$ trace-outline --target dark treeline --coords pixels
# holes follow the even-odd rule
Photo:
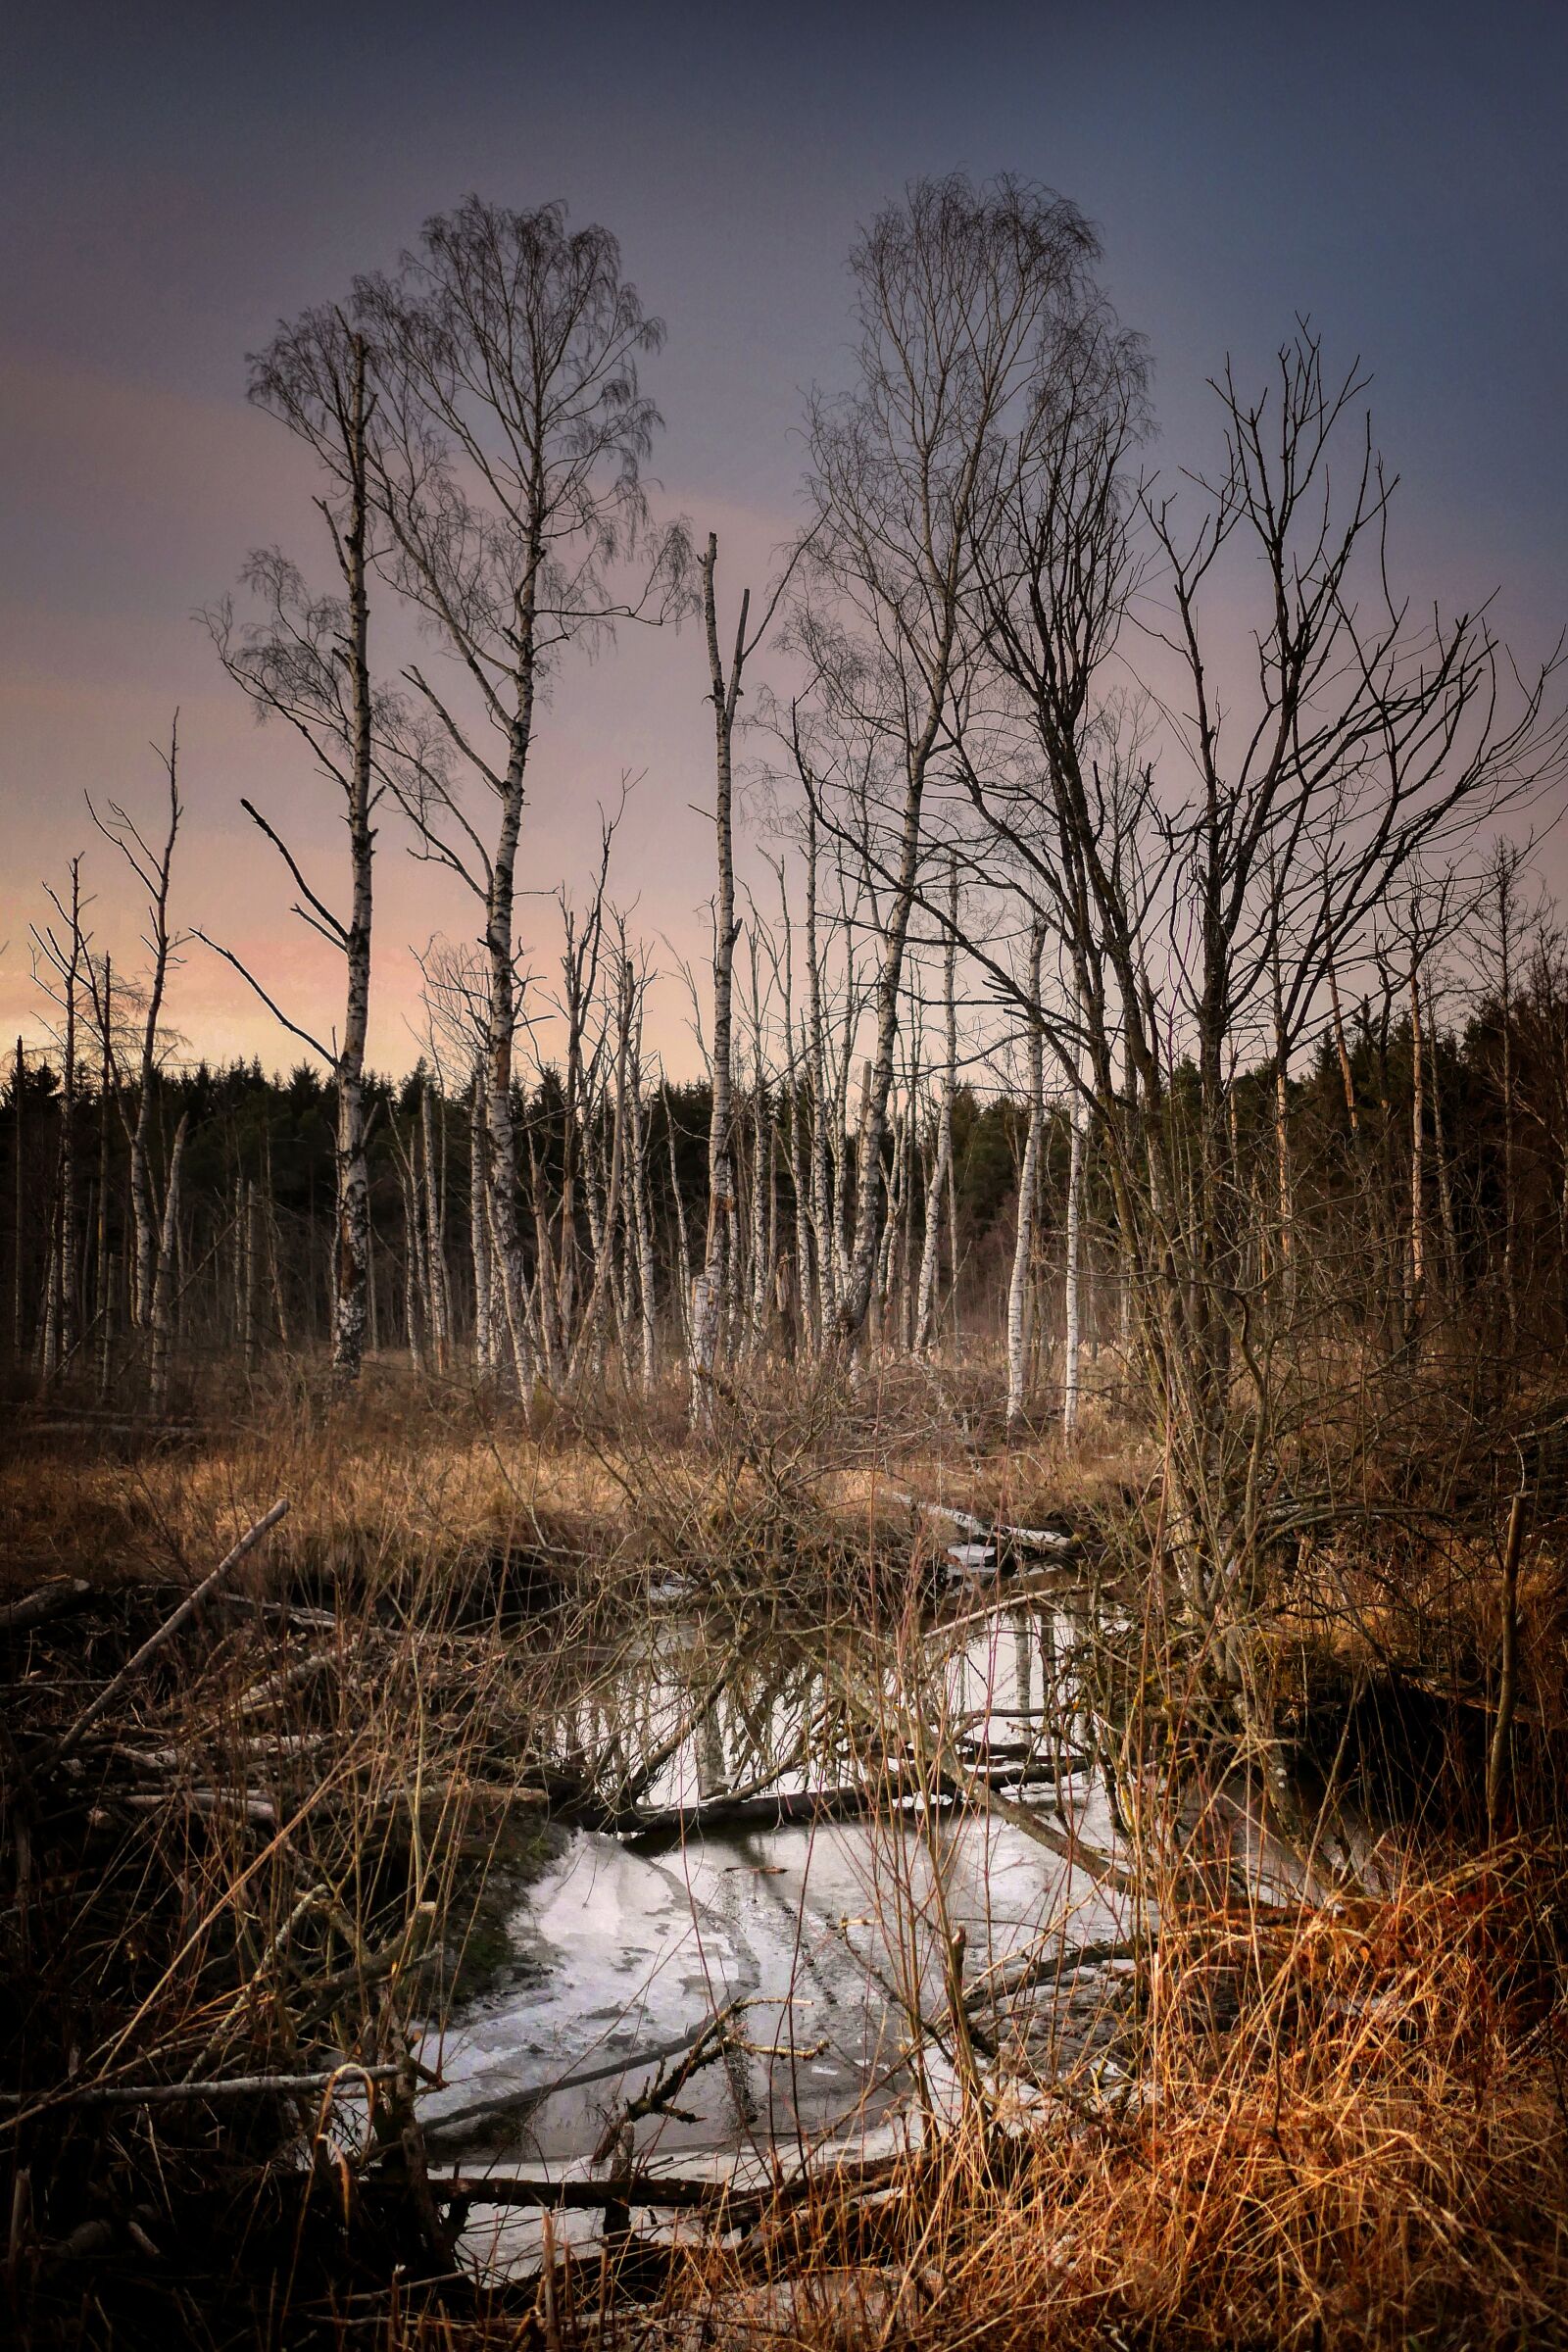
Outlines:
[[[1509,1343],[1555,1347],[1568,1329],[1568,960],[1543,924],[1508,1002],[1487,991],[1446,1023],[1414,1021],[1392,988],[1348,1009],[1280,1099],[1268,1065],[1238,1076],[1232,1092],[1236,1180],[1250,1201],[1250,1278],[1264,1287],[1298,1255],[1302,1307],[1396,1347],[1454,1314]],[[182,1136],[171,1243],[172,1354],[180,1378],[206,1361],[322,1349],[334,1331],[335,1102],[331,1080],[303,1062],[281,1077],[255,1060],[162,1073],[150,1158],[158,1225],[166,1224],[174,1136]],[[78,1061],[69,1116],[59,1068],[19,1045],[0,1097],[6,1333],[13,1375],[139,1396],[152,1342],[135,1307],[135,1211],[124,1136],[135,1113],[87,1059]],[[472,1110],[424,1059],[405,1078],[366,1077],[371,1252],[368,1345],[443,1375],[472,1367],[488,1306],[476,1290]],[[613,1102],[572,1115],[561,1073],[549,1068],[533,1090],[513,1089],[525,1181],[515,1201],[531,1291],[547,1255],[591,1299],[593,1266],[609,1232],[610,1278],[598,1372],[635,1387],[643,1375],[637,1217],[605,1220],[617,1119]],[[994,1353],[1009,1288],[1029,1102],[959,1083],[952,1101],[951,1183],[936,1225],[940,1326],[949,1348]],[[795,1197],[792,1129],[809,1126],[809,1103],[768,1088],[738,1102],[737,1298],[762,1300],[733,1348],[769,1350],[799,1340],[798,1236],[810,1205]],[[695,1240],[706,1212],[711,1087],[700,1082],[649,1089],[637,1119],[650,1240],[655,1369],[679,1361],[689,1345]],[[1031,1395],[1061,1389],[1071,1117],[1051,1106],[1035,1168],[1028,1274]],[[875,1337],[889,1350],[911,1348],[937,1129],[887,1146],[880,1176],[890,1239],[873,1303]],[[1095,1354],[1127,1337],[1134,1311],[1109,1191],[1091,1150],[1086,1163],[1082,1338]],[[1168,1117],[1191,1130],[1196,1072],[1176,1070]],[[847,1239],[854,1184],[844,1186],[839,1242]],[[562,1220],[575,1167],[577,1196],[564,1239]],[[745,1237],[760,1234],[761,1265],[750,1264]]]

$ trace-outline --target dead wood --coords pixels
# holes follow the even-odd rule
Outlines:
[[[190,1618],[221,1581],[287,1513],[288,1501],[279,1500],[246,1532],[232,1549],[149,1638],[105,1688],[97,1693],[54,1746],[51,1760],[57,1762],[70,1752],[92,1723],[99,1719],[150,1661]]]
[[[10,1603],[0,1605],[0,1635],[21,1633],[74,1610],[90,1599],[92,1588],[85,1580],[73,1579],[48,1584]]]

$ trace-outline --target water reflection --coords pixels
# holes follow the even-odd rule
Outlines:
[[[674,2115],[639,2127],[637,2160],[742,2174],[829,2135],[883,2131],[898,2108],[948,2109],[959,2095],[950,2018],[956,1936],[970,1989],[1054,1935],[1074,1944],[1114,1944],[1129,1929],[1127,1894],[1054,1847],[1112,1848],[1115,1830],[1087,1759],[1088,1732],[1075,1665],[1078,1639],[1064,1604],[1038,1597],[969,1610],[965,1621],[897,1646],[850,1637],[816,1647],[785,1635],[739,1653],[697,1624],[664,1624],[636,1652],[600,1660],[543,1737],[544,1757],[560,1771],[584,1767],[666,1831],[667,1844],[580,1832],[533,1889],[512,1926],[520,1983],[477,2005],[445,2039],[445,2086],[425,2108],[441,2152],[581,2170],[612,2111],[718,2010],[742,2002],[744,2045],[694,2080]],[[767,1804],[830,1790],[849,1803],[862,1789],[875,1797],[862,1818],[727,1822],[715,1809],[748,1797]]]

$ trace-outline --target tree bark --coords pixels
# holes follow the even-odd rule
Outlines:
[[[745,660],[749,591],[743,591],[735,642],[727,679],[719,645],[715,586],[717,536],[710,534],[702,564],[703,613],[709,662],[710,697],[714,711],[716,894],[713,913],[711,1091],[708,1160],[708,1213],[703,1264],[693,1304],[691,1357],[691,1410],[694,1420],[705,1423],[711,1415],[713,1372],[728,1300],[728,1250],[735,1206],[732,1024],[733,954],[738,928],[735,916],[732,819],[732,747],[734,722]]]
[[[944,956],[944,1001],[946,1056],[937,1129],[936,1148],[926,1191],[924,1234],[913,1343],[916,1354],[929,1354],[933,1348],[937,1325],[936,1307],[940,1268],[942,1220],[953,1151],[953,1120],[957,1061],[956,988],[958,891],[956,858],[950,854],[947,932]]]
[[[171,1149],[159,1248],[155,1266],[151,1302],[150,1401],[155,1414],[166,1408],[175,1325],[175,1266],[183,1156],[187,1140],[189,1111],[181,1113]]]
[[[1006,1421],[1010,1427],[1020,1416],[1026,1396],[1030,1331],[1031,1271],[1039,1173],[1045,1119],[1044,1077],[1044,1041],[1039,1009],[1045,930],[1037,921],[1031,933],[1029,995],[1035,1010],[1028,1041],[1029,1122],[1019,1183],[1016,1236],[1006,1313],[1007,1371]]]
[[[349,506],[341,552],[349,609],[348,657],[351,688],[351,761],[348,816],[352,886],[351,913],[344,944],[347,966],[347,993],[343,1040],[335,1070],[337,1102],[336,1168],[337,1225],[334,1295],[333,1373],[340,1385],[352,1385],[360,1377],[367,1334],[370,1267],[368,1172],[366,1150],[364,1083],[371,974],[374,830],[372,824],[373,715],[368,662],[367,537],[368,503],[365,337],[353,337],[350,405],[345,449],[349,480]]]

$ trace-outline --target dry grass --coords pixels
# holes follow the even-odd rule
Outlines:
[[[1148,1990],[1146,2048],[1135,2083],[1071,2073],[1028,2104],[957,2124],[868,2197],[825,2183],[808,2204],[766,2214],[729,2253],[692,2252],[646,2308],[604,2310],[591,2265],[461,2319],[429,2308],[384,2315],[371,2339],[394,2352],[416,2344],[471,2352],[535,2342],[691,2352],[763,2344],[991,2352],[1142,2346],[1228,2352],[1291,2346],[1508,2348],[1568,2343],[1568,2139],[1561,2085],[1560,1861],[1512,1849],[1344,1915],[1183,1916],[1168,1926]],[[1235,2015],[1214,2027],[1215,1974],[1230,1977]]]
[[[1128,1574],[1157,1515],[1156,1463],[1107,1411],[1068,1460],[1045,1434],[1002,1447],[988,1400],[909,1369],[858,1389],[732,1393],[710,1443],[688,1439],[674,1392],[652,1408],[508,1411],[466,1394],[379,1376],[347,1407],[296,1386],[210,1396],[201,1425],[160,1436],[19,1427],[0,1465],[0,1540],[12,1588],[65,1572],[91,1580],[90,1607],[26,1642],[7,1782],[17,1875],[5,1921],[13,2320],[36,2344],[313,2341],[485,2347],[786,2342],[950,2348],[1568,2343],[1568,2137],[1563,2093],[1568,1882],[1556,1821],[1564,1659],[1555,1535],[1538,1531],[1524,1575],[1523,1699],[1513,1842],[1491,1844],[1472,1801],[1386,1822],[1369,1886],[1324,1906],[1273,1911],[1201,1863],[1176,1745],[1191,1661],[1162,1653],[1158,1579]],[[825,2190],[760,2219],[723,2252],[647,2253],[641,2302],[604,2300],[594,2265],[486,2295],[452,2284],[387,2292],[392,2262],[441,2271],[407,2146],[409,2020],[441,2005],[484,1897],[536,1837],[543,1727],[629,1627],[650,1571],[676,1568],[732,1622],[793,1605],[826,1629],[915,1623],[932,1543],[888,1496],[892,1486],[1030,1524],[1060,1512],[1097,1533],[1135,1608],[1104,1673],[1130,1723],[1177,1727],[1128,1771],[1164,1777],[1138,1859],[1161,1924],[1138,1977],[1131,2070],[1012,2079],[873,2197]],[[1441,1495],[1354,1525],[1352,1513],[1284,1559],[1255,1633],[1284,1709],[1373,1704],[1395,1677],[1485,1714],[1496,1627],[1497,1546],[1486,1500],[1467,1519]],[[241,1582],[252,1598],[329,1607],[334,1624],[216,1609],[165,1655],[63,1774],[49,1743],[191,1579],[279,1494],[291,1516]],[[77,2091],[343,2063],[384,2069],[369,2127],[289,2097],[170,2110],[80,2106]],[[62,2254],[89,2224],[110,2233],[96,2256]],[[1225,1751],[1199,1760],[1204,1788],[1235,1767]]]

